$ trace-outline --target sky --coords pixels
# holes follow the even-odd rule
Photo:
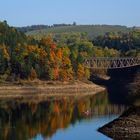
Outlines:
[[[63,23],[73,23],[74,21],[78,24],[102,24],[117,25],[136,26],[140,26],[140,0],[0,0],[0,21],[6,20],[10,26],[22,26],[33,25],[42,24],[49,25]]]

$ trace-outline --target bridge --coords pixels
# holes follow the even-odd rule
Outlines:
[[[86,59],[84,63],[84,64],[86,68],[97,69],[114,69],[125,68],[137,66],[140,66],[140,57],[91,57],[93,58]]]

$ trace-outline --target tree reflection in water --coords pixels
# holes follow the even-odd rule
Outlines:
[[[40,134],[45,138],[52,137],[54,133],[55,134],[58,129],[64,129],[70,127],[68,126],[72,124],[74,125],[77,121],[81,121],[84,119],[88,119],[96,117],[100,115],[118,114],[119,113],[123,111],[125,107],[123,106],[114,105],[110,104],[108,98],[108,94],[104,93],[101,93],[93,96],[75,97],[64,97],[57,99],[48,99],[47,101],[43,101],[38,103],[33,101],[27,102],[19,101],[1,101],[0,104],[0,139],[5,140],[27,140],[33,138],[39,134]]]

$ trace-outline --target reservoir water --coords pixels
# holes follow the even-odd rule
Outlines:
[[[110,139],[97,131],[97,129],[107,123],[116,118],[124,111],[126,107],[124,105],[120,105],[114,104],[109,101],[107,93],[100,93],[95,95],[89,96],[84,96],[78,97],[74,96],[68,97],[59,97],[61,98],[55,97],[49,98],[45,101],[35,100],[30,99],[29,101],[19,99],[14,101],[9,100],[5,101],[1,100],[0,103],[0,140],[86,140],[91,140],[95,139],[100,140],[106,140]]]

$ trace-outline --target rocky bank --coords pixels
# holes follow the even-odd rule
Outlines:
[[[98,129],[98,131],[116,140],[121,140],[128,139],[126,140],[140,139],[140,107],[133,106],[131,107],[127,110],[118,118],[102,127]]]

